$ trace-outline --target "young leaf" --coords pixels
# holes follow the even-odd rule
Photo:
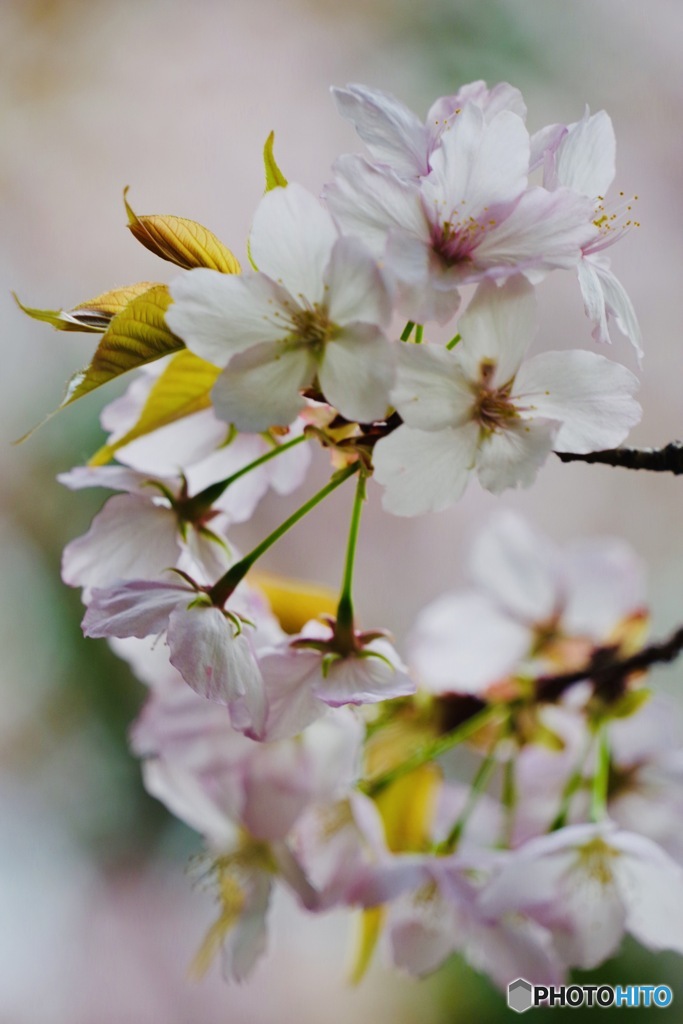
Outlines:
[[[221,370],[185,349],[178,352],[171,360],[153,385],[136,423],[119,439],[100,448],[89,460],[89,465],[103,465],[110,461],[118,450],[135,440],[180,419],[209,407],[211,403],[210,391]]]
[[[123,287],[106,292],[82,303],[70,310],[47,310],[27,307],[14,295],[15,300],[24,313],[36,320],[49,323],[57,330],[92,333],[102,333],[106,330],[112,318],[123,310],[132,299],[156,286],[154,282],[140,282],[133,285]]]
[[[274,132],[271,132],[266,141],[263,154],[264,156],[265,178],[266,182],[266,192],[278,187],[286,187],[288,182],[282,173],[276,161],[273,153],[274,137]]]
[[[60,409],[111,380],[130,370],[185,347],[184,343],[171,332],[165,323],[164,315],[172,300],[165,285],[158,285],[132,300],[111,322],[100,342],[89,366],[72,376]]]
[[[158,256],[185,269],[204,267],[228,274],[237,274],[241,272],[240,264],[233,254],[211,231],[194,221],[169,215],[144,215],[139,217],[131,208],[126,198],[128,187],[124,191],[124,201],[129,221],[128,227],[139,242]]]

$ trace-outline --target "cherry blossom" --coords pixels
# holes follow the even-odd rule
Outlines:
[[[599,234],[582,247],[582,257],[577,267],[586,313],[593,324],[593,337],[600,342],[609,342],[609,320],[613,318],[620,331],[632,342],[639,359],[642,355],[641,333],[633,306],[624,288],[612,272],[603,251],[612,245],[637,223],[632,213],[633,200],[625,200],[622,194],[616,204],[605,199],[615,176],[616,141],[611,120],[604,110],[591,116],[587,109],[581,121],[569,125],[563,137],[546,151],[544,183],[547,188],[565,187],[592,199],[595,205],[594,220]]]
[[[559,187],[551,191],[527,184],[532,145],[520,115],[504,108],[487,121],[481,107],[470,101],[463,106],[431,155],[431,172],[418,183],[404,180],[389,168],[370,164],[361,157],[343,156],[334,164],[335,180],[324,190],[328,205],[344,231],[362,238],[397,277],[402,289],[402,309],[411,320],[448,322],[459,306],[461,286],[487,279],[502,280],[522,272],[535,284],[551,269],[576,267],[583,248],[597,235],[591,201],[571,190]]]
[[[548,352],[523,361],[535,330],[535,301],[532,287],[519,276],[500,286],[483,283],[459,324],[463,339],[454,350],[422,345],[403,345],[399,351],[398,381],[391,398],[405,423],[377,444],[374,457],[375,477],[384,487],[383,507],[400,516],[446,509],[462,495],[474,470],[484,488],[496,493],[510,487],[531,485],[539,468],[552,450],[586,452],[619,444],[641,414],[633,395],[638,380],[624,367],[588,351]]]
[[[196,354],[225,368],[213,390],[213,402],[218,416],[242,430],[260,431],[273,424],[288,425],[305,405],[301,392],[317,383],[325,399],[350,420],[371,421],[384,416],[394,372],[394,349],[383,332],[391,312],[390,292],[375,261],[357,240],[339,237],[329,214],[316,199],[297,184],[267,192],[256,211],[250,239],[250,253],[261,272],[236,276],[201,269],[186,273],[170,286],[174,302],[166,317],[170,326]]]

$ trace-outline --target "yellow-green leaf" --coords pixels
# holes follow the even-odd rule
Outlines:
[[[132,300],[111,322],[101,340],[89,366],[74,375],[68,385],[66,394],[60,406],[62,408],[128,371],[185,347],[183,342],[170,331],[165,322],[164,315],[172,301],[165,285],[158,285]]]
[[[274,133],[272,130],[266,141],[263,152],[266,184],[266,192],[278,187],[286,187],[288,182],[282,173],[275,159],[273,151],[274,139]]]
[[[133,285],[123,287],[106,292],[82,303],[70,310],[47,310],[27,307],[14,295],[15,300],[24,313],[36,320],[49,323],[57,330],[92,333],[102,333],[106,331],[112,318],[119,313],[137,296],[156,286],[154,282],[140,282]]]
[[[248,580],[264,592],[274,613],[285,632],[292,634],[298,633],[307,622],[324,614],[335,616],[338,600],[338,594],[330,588],[312,582],[259,572],[251,573]]]
[[[442,780],[441,772],[437,765],[430,763],[421,766],[409,774],[397,779],[383,790],[375,799],[376,804],[384,825],[387,845],[392,852],[422,852],[430,845],[437,798]]]
[[[126,434],[111,444],[102,446],[89,460],[89,465],[103,465],[110,461],[118,450],[133,441],[158,429],[210,406],[210,391],[221,370],[185,349],[174,356],[153,385],[137,421]]]
[[[385,908],[381,906],[364,909],[357,920],[356,935],[349,978],[350,983],[355,985],[361,982],[370,964],[381,933],[385,915]]]
[[[211,231],[194,221],[170,215],[148,215],[138,216],[131,208],[126,198],[128,187],[124,191],[124,201],[129,221],[128,227],[140,243],[160,257],[185,269],[204,267],[228,274],[237,274],[241,272],[240,264],[233,254]]]

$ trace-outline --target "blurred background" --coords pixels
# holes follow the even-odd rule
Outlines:
[[[358,990],[346,985],[346,918],[303,919],[284,898],[275,907],[272,952],[247,985],[227,988],[216,969],[203,983],[188,982],[185,971],[213,914],[210,898],[193,891],[184,866],[200,843],[142,792],[137,765],[126,751],[126,731],[145,694],[103,643],[82,640],[80,599],[59,582],[59,558],[64,543],[85,530],[103,494],[69,493],[55,483],[55,474],[82,461],[101,443],[97,411],[118,389],[93,396],[61,414],[18,449],[10,444],[59,403],[67,376],[91,358],[92,337],[54,332],[24,317],[12,302],[10,289],[30,306],[65,308],[114,286],[144,279],[169,280],[174,271],[138,245],[124,227],[123,186],[139,213],[173,213],[205,223],[242,258],[250,218],[262,191],[261,148],[274,128],[278,160],[287,176],[318,192],[337,153],[361,148],[350,126],[337,117],[327,89],[355,81],[392,91],[423,116],[433,99],[472,79],[509,80],[526,94],[531,129],[605,107],[614,120],[619,146],[616,188],[639,195],[639,228],[613,252],[613,267],[633,298],[644,332],[643,421],[633,435],[634,443],[657,446],[680,436],[683,221],[683,6],[679,0],[452,0],[298,0],[0,0],[0,217],[0,313],[2,321],[0,544],[0,822],[0,1020],[1,1024],[252,1023],[496,1021],[510,1012],[485,979],[454,959],[430,980],[417,984],[391,975],[378,962]],[[614,533],[630,542],[647,564],[656,635],[683,621],[681,483],[675,479],[550,461],[532,490],[503,498],[556,539]],[[357,590],[363,626],[389,626],[400,638],[423,603],[464,581],[463,561],[475,529],[499,504],[475,485],[453,511],[411,522],[384,516],[375,489],[362,530]],[[343,491],[270,552],[266,568],[337,585],[350,496]],[[592,344],[573,275],[554,275],[542,287],[542,347]],[[629,946],[598,973],[606,982],[670,983],[680,977],[680,962]],[[239,544],[257,541],[299,498],[266,503],[256,522],[241,528]],[[660,685],[675,692],[683,680],[683,666],[660,673]],[[610,355],[636,369],[629,345],[618,338]]]

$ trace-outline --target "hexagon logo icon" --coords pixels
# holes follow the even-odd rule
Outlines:
[[[532,991],[532,985],[525,979],[519,978],[508,985],[507,1003],[509,1008],[517,1012],[521,1013],[531,1008],[533,1004]]]

